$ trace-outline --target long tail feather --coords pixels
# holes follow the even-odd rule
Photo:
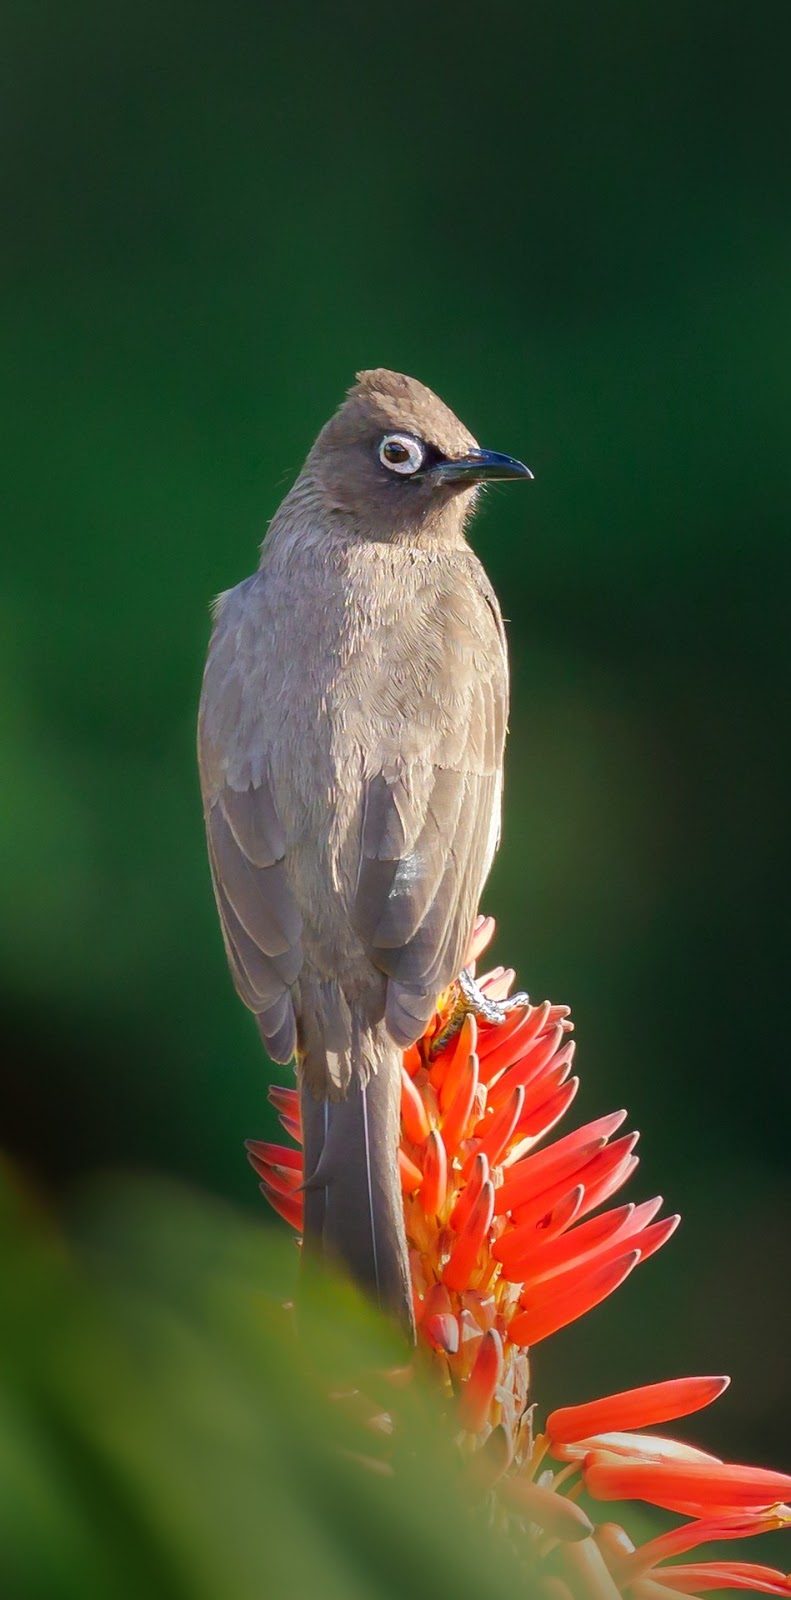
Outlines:
[[[306,1250],[319,1251],[327,1259],[336,1261],[385,1308],[395,1313],[408,1329],[414,1327],[397,1153],[398,1147],[400,1095],[400,1055],[391,1045],[382,1052],[376,1071],[363,1086],[353,1068],[350,1082],[343,1099],[318,1099],[303,1083],[301,1101],[306,1178],[304,1188],[304,1233]]]
[[[323,1240],[327,1201],[327,1185],[316,1180],[316,1173],[328,1137],[330,1104],[328,1100],[318,1100],[303,1088],[300,1096],[301,1102],[302,1137],[304,1156],[304,1171],[308,1180],[303,1187],[304,1200],[303,1209],[303,1236],[306,1249],[311,1250]]]

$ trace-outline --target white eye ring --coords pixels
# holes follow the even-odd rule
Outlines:
[[[422,466],[424,458],[424,449],[420,442],[410,435],[398,433],[393,433],[384,437],[379,446],[378,454],[381,464],[390,470],[401,475],[412,475]]]

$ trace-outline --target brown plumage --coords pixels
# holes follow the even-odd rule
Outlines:
[[[432,392],[410,378],[380,369],[363,374],[321,434],[268,529],[257,573],[218,599],[201,703],[199,753],[210,863],[229,963],[239,995],[255,1014],[268,1052],[279,1063],[297,1057],[306,1157],[305,1242],[335,1256],[409,1324],[411,1307],[397,1163],[400,1051],[422,1033],[439,991],[459,973],[497,841],[508,690],[506,647],[497,599],[463,532],[482,478],[529,476],[520,463],[479,450],[470,433]]]

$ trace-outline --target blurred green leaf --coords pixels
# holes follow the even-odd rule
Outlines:
[[[397,1335],[346,1287],[312,1285],[297,1325],[283,1300],[294,1291],[295,1246],[175,1186],[114,1185],[85,1194],[63,1238],[11,1188],[3,1193],[2,1236],[6,1303],[0,1353],[5,1381],[0,1469],[0,1592],[21,1600],[115,1595],[182,1600],[246,1600],[275,1593],[321,1597],[404,1596],[506,1597],[521,1580],[515,1555],[470,1515],[434,1392],[417,1372],[407,1387],[397,1388],[382,1374],[408,1353]],[[367,1377],[391,1401],[396,1424],[379,1472],[360,1463],[360,1456],[382,1456],[350,1391]]]

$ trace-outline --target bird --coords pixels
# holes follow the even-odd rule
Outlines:
[[[509,683],[506,637],[496,594],[465,533],[484,484],[533,477],[522,461],[482,447],[431,389],[406,375],[380,368],[362,371],[318,437],[266,531],[256,572],[217,598],[200,702],[198,756],[211,875],[231,976],[273,1062],[296,1060],[304,1152],[303,1254],[341,1268],[411,1335],[414,1327],[398,1163],[402,1052],[422,1035],[440,994],[459,976],[499,837]],[[475,1007],[475,985],[466,980],[463,1004]]]

